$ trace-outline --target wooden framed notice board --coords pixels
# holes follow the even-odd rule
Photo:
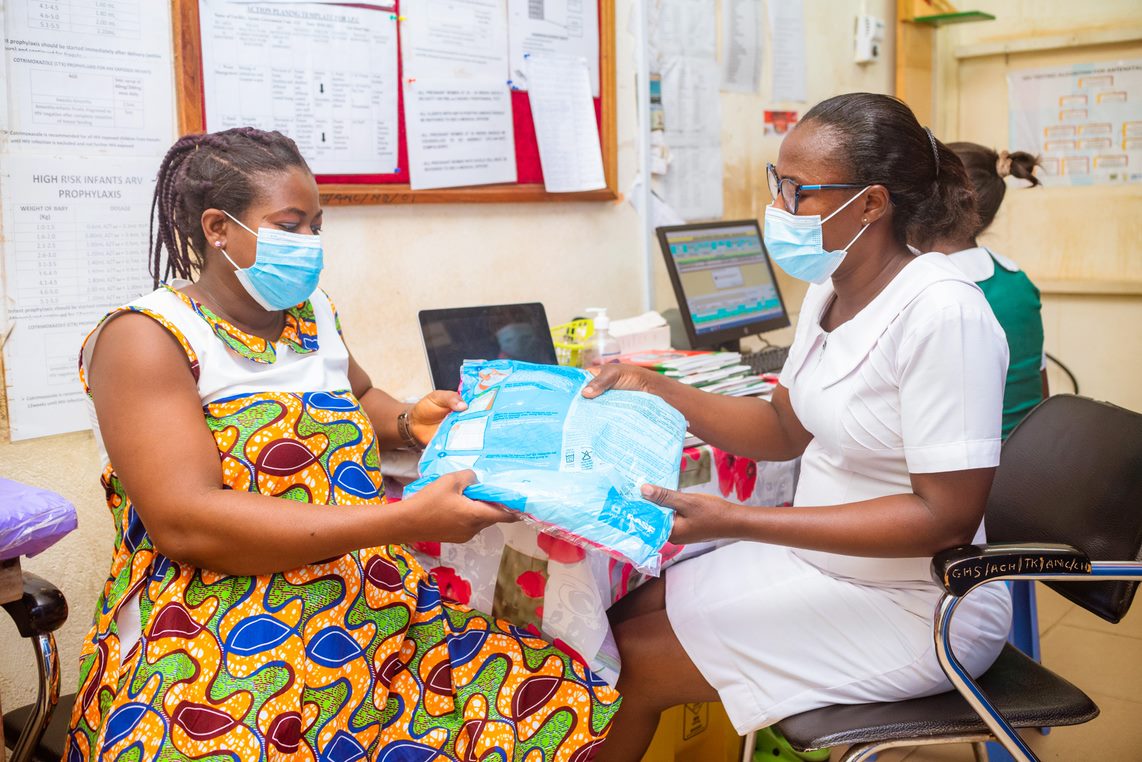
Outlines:
[[[397,90],[398,169],[389,175],[317,175],[323,204],[331,205],[366,204],[578,201],[610,201],[618,198],[615,69],[615,0],[584,0],[598,4],[599,40],[599,97],[594,99],[606,188],[572,193],[550,193],[545,190],[536,137],[527,92],[511,91],[511,100],[517,179],[515,183],[426,190],[410,189],[404,119],[404,106],[401,88]],[[198,0],[171,0],[172,7],[178,131],[182,136],[206,130],[206,100],[204,90],[202,39]],[[399,16],[399,0],[395,1],[394,17]],[[402,76],[398,55],[398,78]]]

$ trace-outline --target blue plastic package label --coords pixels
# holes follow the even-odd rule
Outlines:
[[[580,395],[592,375],[580,369],[503,360],[464,362],[460,393],[469,409],[446,417],[420,460],[421,478],[404,490],[409,496],[443,474],[470,468],[480,480],[464,492],[469,498],[498,503],[522,513],[542,530],[585,547],[599,548],[647,573],[657,574],[661,563],[660,553],[673,525],[673,511],[644,499],[639,490],[645,482],[677,489],[686,421],[679,412],[655,396],[639,392],[610,391],[592,400]]]

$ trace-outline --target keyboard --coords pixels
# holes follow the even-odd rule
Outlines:
[[[788,356],[789,347],[770,346],[753,353],[742,353],[740,363],[749,366],[754,373],[780,372]]]

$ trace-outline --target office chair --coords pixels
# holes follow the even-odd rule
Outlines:
[[[781,721],[776,727],[798,752],[849,745],[844,762],[865,761],[887,748],[971,742],[978,761],[987,759],[985,742],[997,739],[1018,762],[1031,762],[1038,759],[1014,728],[1040,728],[1080,724],[1096,718],[1100,710],[1081,690],[1007,644],[993,666],[975,681],[950,651],[950,623],[961,600],[979,585],[1008,580],[1039,580],[1073,602],[1112,623],[1118,623],[1129,609],[1142,568],[1142,415],[1112,405],[1070,395],[1056,395],[1041,403],[1018,425],[1004,445],[985,515],[988,545],[955,547],[933,557],[932,575],[945,590],[933,618],[937,659],[956,691],[902,702],[822,707]]]
[[[67,619],[68,609],[65,597],[53,584],[31,573],[23,572],[23,597],[2,606],[15,622],[20,637],[32,639],[39,676],[36,702],[4,715],[4,738],[12,747],[10,762],[27,762],[34,759],[48,759],[59,760],[62,756],[62,740],[58,741],[59,751],[45,747],[41,742],[59,700],[60,676],[57,650],[53,634]],[[70,715],[72,700],[66,700],[66,713]],[[62,731],[66,732],[68,718],[64,718]]]

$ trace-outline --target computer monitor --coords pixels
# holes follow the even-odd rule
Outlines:
[[[657,228],[657,234],[677,299],[682,320],[692,349],[737,349],[740,338],[790,326],[790,321],[756,220],[738,220],[663,227]]]
[[[557,364],[556,354],[544,308],[540,303],[515,304],[423,310],[419,312],[419,320],[434,388],[442,390],[457,390],[460,383],[460,367],[466,359],[512,359],[543,364]]]

